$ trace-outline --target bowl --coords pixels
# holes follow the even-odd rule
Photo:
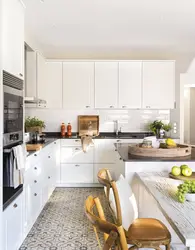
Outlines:
[[[195,202],[195,193],[187,193],[185,196],[187,201]]]

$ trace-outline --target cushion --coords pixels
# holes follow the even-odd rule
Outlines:
[[[116,182],[116,184],[119,196],[120,204],[121,208],[122,220],[122,225],[127,232],[128,230],[128,229],[134,220],[138,218],[138,213],[137,204],[135,198],[135,197],[129,184],[122,174]],[[110,194],[110,205],[116,216],[116,208],[113,191],[111,191]]]

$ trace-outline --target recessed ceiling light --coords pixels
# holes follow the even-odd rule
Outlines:
[[[41,3],[44,3],[44,0],[40,0]]]

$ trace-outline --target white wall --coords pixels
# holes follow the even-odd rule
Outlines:
[[[185,88],[184,91],[184,143],[189,144],[190,142],[190,88]]]
[[[194,113],[195,109],[195,88],[190,88],[190,144],[191,144],[195,145],[195,111]]]
[[[46,123],[46,131],[53,132],[60,131],[60,126],[62,122],[68,123],[69,121],[72,125],[73,131],[77,133],[77,115],[100,115],[100,132],[114,132],[114,125],[113,120],[119,120],[119,127],[121,127],[123,132],[133,132],[148,131],[148,123],[153,121],[156,119],[161,120],[165,122],[169,122],[170,118],[170,110],[90,110],[92,111],[86,110],[77,110],[77,111],[42,109],[27,108],[25,112],[25,116],[36,116],[45,121]]]

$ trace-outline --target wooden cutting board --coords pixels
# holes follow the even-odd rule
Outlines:
[[[26,150],[29,151],[36,151],[40,150],[43,146],[43,144],[26,144]]]
[[[176,176],[175,176],[171,173],[169,173],[169,177],[177,180],[183,180],[181,181],[191,180],[195,180],[195,172],[193,172],[191,176],[187,177],[182,175]]]

